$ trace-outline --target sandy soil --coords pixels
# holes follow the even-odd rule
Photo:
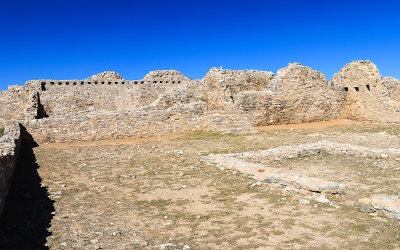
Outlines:
[[[200,162],[199,156],[214,153],[238,152],[265,149],[277,146],[313,142],[323,139],[347,143],[377,147],[400,147],[399,127],[360,124],[347,121],[335,121],[300,125],[284,125],[260,130],[259,134],[243,135],[222,135],[212,132],[170,136],[168,137],[67,144],[46,144],[34,149],[38,169],[37,174],[40,179],[38,191],[45,195],[35,199],[43,205],[39,210],[48,215],[45,222],[31,219],[30,224],[41,225],[42,243],[53,249],[152,249],[156,248],[183,249],[186,245],[193,249],[297,249],[301,248],[388,249],[400,248],[400,222],[360,213],[356,207],[357,198],[379,193],[396,194],[400,189],[400,177],[399,162],[394,160],[322,155],[269,163],[270,166],[284,168],[308,175],[344,183],[349,187],[345,194],[327,197],[341,207],[337,208],[311,200],[309,205],[301,205],[299,200],[310,198],[304,195],[288,193],[282,189],[274,189],[265,184],[252,188],[253,180],[233,172],[217,170]],[[12,226],[12,212],[7,212],[10,216],[9,226],[4,233],[10,237],[15,230],[16,225]],[[21,240],[10,240],[7,246],[17,246]],[[11,190],[12,195],[20,195],[18,190]]]

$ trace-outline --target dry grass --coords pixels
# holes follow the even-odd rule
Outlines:
[[[398,161],[323,155],[272,163],[268,165],[289,169],[309,175],[344,183],[350,186],[346,194],[328,197],[341,206],[337,208],[313,202],[309,205],[300,205],[298,200],[306,197],[281,190],[271,190],[267,185],[251,188],[252,180],[232,172],[223,172],[199,162],[199,156],[214,153],[238,152],[263,149],[284,145],[312,142],[324,139],[341,142],[378,147],[400,147],[400,138],[396,135],[398,127],[382,127],[352,126],[325,127],[320,129],[266,130],[254,135],[221,135],[217,133],[198,133],[178,138],[143,141],[122,144],[61,147],[39,147],[34,150],[40,167],[39,173],[52,195],[56,212],[49,229],[52,234],[47,240],[49,248],[60,249],[65,243],[67,248],[90,248],[117,249],[154,248],[160,244],[173,243],[181,250],[185,244],[194,249],[292,248],[303,248],[392,249],[400,247],[400,222],[361,213],[355,208],[356,199],[375,193],[396,193],[400,188]]]

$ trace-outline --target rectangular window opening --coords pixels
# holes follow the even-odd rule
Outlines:
[[[98,84],[97,80],[95,83],[96,84]]]
[[[51,86],[52,85],[56,84],[54,82],[50,82]]]
[[[83,83],[85,82],[81,81],[81,85],[85,84]]]
[[[62,85],[62,82],[59,82],[58,85]]]
[[[358,92],[359,91],[359,87],[354,87],[354,89]]]
[[[344,89],[347,93],[349,89],[348,88],[348,87],[344,87]]]
[[[66,85],[69,85],[69,82],[66,82]]]
[[[108,84],[111,84],[111,82],[108,82]]]
[[[370,90],[370,85],[366,85],[366,87],[368,90],[369,92]]]
[[[73,85],[77,85],[77,82],[73,82]]]

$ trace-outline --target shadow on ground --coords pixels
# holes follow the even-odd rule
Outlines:
[[[45,245],[46,241],[46,237],[50,235],[49,229],[52,216],[54,209],[53,202],[48,195],[47,188],[41,186],[41,180],[37,170],[39,167],[36,162],[36,158],[32,149],[35,145],[35,143],[22,127],[22,133],[24,133],[20,154],[17,166],[15,170],[14,177],[7,197],[4,211],[0,219],[0,249],[48,249]]]

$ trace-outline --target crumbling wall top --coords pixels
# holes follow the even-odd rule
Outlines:
[[[189,80],[189,79],[180,72],[176,70],[155,70],[157,71],[152,71],[147,74],[146,75],[143,79],[144,81],[161,80],[159,79],[170,81]]]
[[[382,77],[376,65],[369,60],[361,61],[363,60],[359,60],[348,63],[344,66],[339,72],[334,75],[331,81],[332,85],[339,86],[345,88],[359,88],[363,87],[368,86],[369,90],[382,84]]]
[[[86,79],[89,80],[97,80],[101,79],[108,80],[124,80],[124,79],[121,75],[116,72],[112,71],[104,71],[104,72],[96,74]]]

